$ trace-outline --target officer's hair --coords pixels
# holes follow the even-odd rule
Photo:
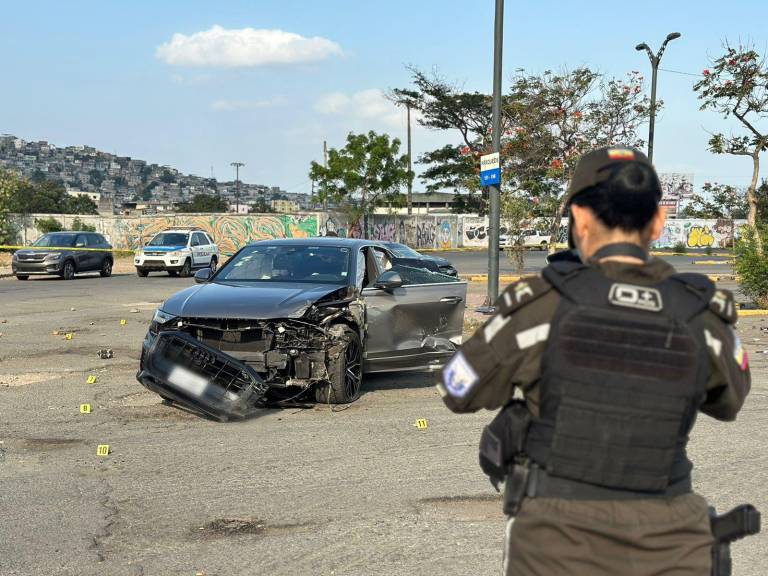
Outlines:
[[[579,193],[573,198],[572,203],[592,210],[599,220],[609,228],[618,228],[630,232],[643,230],[651,221],[656,212],[661,195],[661,187],[658,177],[653,169],[643,164],[632,162],[613,167],[609,179]]]

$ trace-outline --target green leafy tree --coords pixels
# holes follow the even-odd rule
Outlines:
[[[20,184],[19,179],[12,173],[6,170],[0,169],[0,244],[8,245],[15,243],[15,231],[10,220],[12,197],[13,199]]]
[[[75,217],[72,221],[70,228],[71,231],[95,232],[96,230],[95,226],[87,224],[80,219],[79,217]]]
[[[728,185],[716,183],[705,183],[702,188],[703,194],[694,194],[681,212],[681,216],[685,218],[730,219],[742,219],[747,217],[747,211],[746,192]]]
[[[531,74],[519,69],[513,78],[509,91],[502,99],[501,159],[503,178],[502,195],[509,193],[526,196],[534,216],[549,218],[551,237],[557,239],[565,192],[577,158],[596,146],[626,144],[640,147],[643,143],[637,133],[639,126],[649,117],[650,103],[642,88],[642,76],[635,72],[622,80],[603,77],[585,66],[571,71]],[[414,84],[420,96],[416,101],[421,114],[419,122],[427,128],[458,131],[462,144],[455,148],[448,147],[423,155],[419,161],[428,166],[423,175],[432,188],[450,187],[457,191],[471,194],[478,190],[479,156],[489,152],[492,135],[491,96],[475,92],[466,92],[435,76],[431,77],[412,69]],[[479,195],[480,213],[484,212],[484,196]]]
[[[98,214],[98,206],[89,196],[74,196],[66,195],[62,204],[63,209],[62,213],[71,214]]]
[[[768,259],[763,256],[762,249],[768,241],[768,229],[762,225],[755,227],[747,226],[742,232],[735,244],[735,257],[734,268],[739,278],[739,287],[740,291],[755,302],[759,308],[768,308]]]
[[[58,220],[52,217],[46,217],[48,218],[35,219],[34,223],[36,228],[43,234],[47,234],[53,232],[59,232],[65,229],[62,223]]]
[[[179,204],[176,211],[190,213],[220,213],[228,211],[227,203],[219,196],[203,194],[196,194],[190,202]]]
[[[756,194],[760,169],[760,154],[768,148],[768,127],[764,124],[768,116],[768,68],[765,60],[749,45],[730,46],[726,40],[723,54],[712,60],[712,69],[704,69],[702,79],[694,85],[694,91],[698,92],[702,110],[714,110],[725,118],[736,117],[744,132],[738,134],[713,133],[709,141],[709,150],[716,154],[726,154],[749,157],[752,162],[752,179],[747,192],[748,212],[748,224],[753,227],[757,225],[759,200]],[[754,243],[761,250],[762,235],[755,233],[753,237]]]
[[[525,252],[523,232],[526,228],[525,224],[530,221],[532,215],[529,197],[522,191],[505,193],[501,197],[500,207],[501,221],[506,229],[509,242],[504,248],[509,260],[515,267],[518,274],[522,274],[524,267],[524,258]]]
[[[10,196],[9,207],[11,212],[20,214],[43,213],[82,214],[98,214],[96,203],[90,198],[86,196],[69,196],[63,186],[54,182],[48,181],[37,184],[22,180]]]
[[[398,205],[403,201],[399,192],[411,176],[408,170],[408,160],[406,155],[399,155],[400,142],[397,138],[390,140],[389,136],[371,131],[366,134],[348,134],[345,148],[328,150],[327,166],[312,161],[309,177],[320,184],[316,199],[321,202],[328,200],[339,203],[344,203],[353,208],[353,214],[364,219],[364,233],[367,237],[368,225],[368,216],[375,207],[387,204]]]

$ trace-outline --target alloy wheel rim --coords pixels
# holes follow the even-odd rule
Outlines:
[[[361,381],[361,372],[360,349],[356,341],[351,341],[348,345],[345,354],[345,393],[349,399],[355,398],[359,392]]]

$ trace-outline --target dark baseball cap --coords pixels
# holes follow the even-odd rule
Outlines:
[[[574,171],[566,197],[566,205],[570,204],[571,200],[580,193],[610,179],[615,172],[614,167],[633,162],[647,166],[656,174],[655,169],[645,154],[635,148],[620,146],[612,146],[597,149],[583,155],[579,160]],[[656,193],[658,202],[661,198],[662,192],[659,184]],[[658,175],[655,180],[658,182]]]

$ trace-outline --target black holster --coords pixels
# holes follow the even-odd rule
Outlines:
[[[531,416],[524,402],[519,400],[514,400],[499,412],[492,422],[483,429],[480,441],[479,460],[481,468],[489,478],[494,487],[498,491],[498,485],[506,480],[508,485],[505,494],[509,489],[509,483],[517,484],[524,472],[516,463],[523,457],[526,439],[531,420]]]
[[[760,533],[760,513],[751,505],[740,505],[724,515],[717,516],[714,508],[710,507],[710,521],[712,533],[715,539],[712,550],[712,576],[732,576],[732,562],[730,550],[731,543],[746,536]]]

